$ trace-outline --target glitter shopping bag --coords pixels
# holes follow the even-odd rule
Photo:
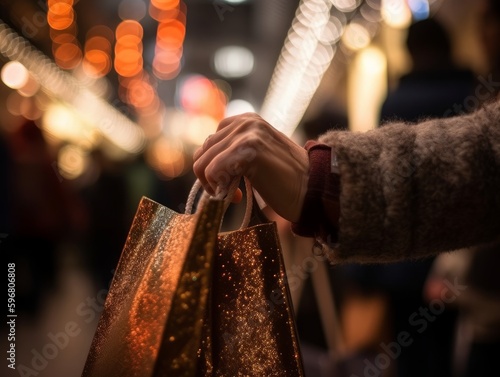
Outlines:
[[[207,299],[215,243],[222,214],[222,202],[210,201],[194,215],[181,215],[147,198],[143,198],[140,203],[124,247],[91,347],[82,376],[92,377],[126,376],[131,377],[175,375],[157,372],[158,359],[167,360],[172,368],[183,369],[186,376],[194,375],[202,323]],[[175,347],[167,350],[162,349],[166,334],[165,330],[167,326],[173,327],[178,326],[176,330]]]
[[[285,270],[275,223],[264,223],[223,234],[219,234],[215,255],[212,286],[201,349],[202,365],[198,375],[206,377],[212,376],[223,377],[243,376],[292,377],[304,376],[296,332],[290,296],[286,282]]]
[[[195,215],[181,215],[144,197],[140,204],[125,245],[83,373],[83,377],[120,376],[132,377],[213,376],[303,376],[301,362],[288,290],[275,225],[270,223],[247,227],[231,232],[217,234],[229,201],[205,199]]]

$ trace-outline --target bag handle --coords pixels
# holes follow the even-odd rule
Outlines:
[[[323,263],[319,263],[317,270],[311,273],[311,277],[313,286],[316,296],[320,298],[317,302],[319,313],[328,347],[329,353],[337,360],[341,359],[346,354],[345,344],[345,340],[342,334],[342,329],[335,302],[335,296],[328,275],[327,266]]]
[[[224,214],[230,205],[241,180],[241,176],[234,178],[227,189],[225,190],[218,188],[215,196],[211,197],[208,193],[204,191],[198,203],[198,208],[202,208],[208,199],[223,200],[224,202]],[[244,177],[246,196],[246,203],[245,214],[239,229],[247,228],[249,224],[252,212],[253,200],[253,189],[248,178]],[[202,184],[198,178],[193,185],[189,193],[186,204],[185,213],[190,214],[192,213],[195,199],[199,191],[202,190]]]

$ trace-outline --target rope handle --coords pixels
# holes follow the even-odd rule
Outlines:
[[[226,190],[224,190],[219,187],[217,189],[216,195],[212,197],[212,199],[224,201],[224,214],[231,203],[239,184],[241,177],[235,177]],[[239,229],[243,229],[248,227],[252,213],[253,197],[253,190],[250,182],[248,178],[244,177],[246,196],[246,203],[245,214]],[[193,185],[189,193],[186,204],[185,213],[187,214],[191,214],[193,209],[195,199],[199,191],[202,190],[202,184],[198,178]],[[211,197],[205,190],[200,198],[197,208],[202,208]]]

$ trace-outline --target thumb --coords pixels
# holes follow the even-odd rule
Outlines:
[[[234,204],[240,203],[243,197],[242,191],[238,188],[235,192],[232,201],[232,203],[236,203]]]

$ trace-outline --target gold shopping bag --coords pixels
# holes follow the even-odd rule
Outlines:
[[[218,234],[224,209],[223,201],[210,199],[193,215],[179,214],[144,197],[134,219],[94,337],[82,377],[124,376],[128,377],[215,376],[303,376],[302,367],[289,294],[275,224],[269,223],[248,227],[231,232]]]

